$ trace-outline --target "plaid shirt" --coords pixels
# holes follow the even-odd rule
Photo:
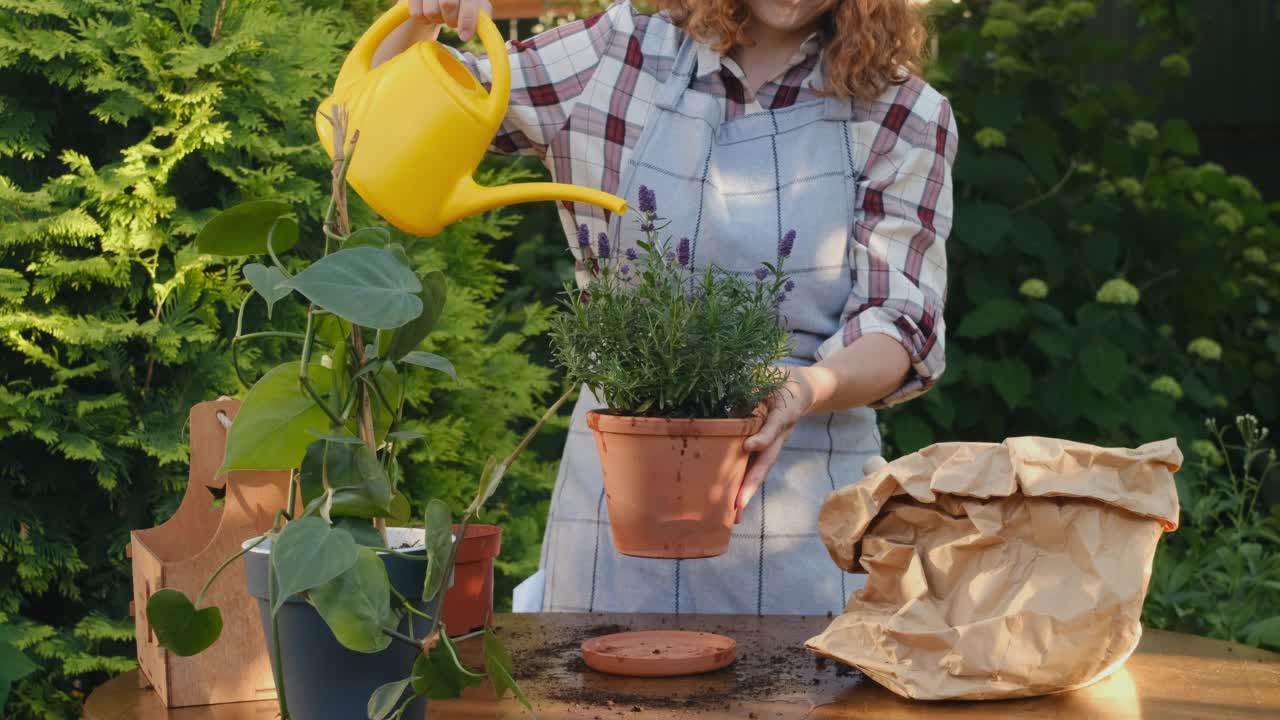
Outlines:
[[[884,333],[898,340],[909,353],[913,371],[904,386],[874,405],[889,406],[925,392],[944,370],[945,241],[952,223],[951,172],[958,137],[948,101],[922,81],[913,77],[874,101],[853,101],[854,119],[871,150],[860,178],[860,212],[848,248],[854,290],[842,316],[843,329],[819,348],[816,360],[869,333]],[[668,78],[684,34],[665,15],[641,15],[625,0],[620,0],[602,14],[550,30],[530,40],[511,43],[512,87],[508,114],[490,149],[500,153],[538,155],[547,165],[556,181],[618,192],[622,171],[640,137],[657,88]],[[726,120],[817,99],[821,69],[819,40],[810,36],[781,73],[752,95],[740,66],[703,45],[698,47],[697,68],[689,88],[719,99]],[[561,206],[561,218],[569,239],[580,224],[588,224],[592,237],[607,228],[607,220],[598,209],[567,203]],[[459,57],[487,87],[492,78],[488,59],[460,53]]]

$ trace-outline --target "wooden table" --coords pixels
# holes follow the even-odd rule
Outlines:
[[[1040,718],[1280,718],[1280,655],[1231,643],[1170,632],[1147,630],[1137,651],[1119,671],[1089,688],[1052,696],[1013,701],[928,703],[903,700],[844,666],[817,663],[800,645],[826,625],[826,617],[652,616],[546,614],[497,616],[496,622],[513,655],[521,683],[541,718],[611,719],[757,718],[764,720],[803,718],[983,718],[1012,715]],[[739,642],[740,662],[724,671],[685,679],[639,680],[604,675],[585,669],[575,648],[580,639],[604,632],[611,624],[639,630],[657,627],[710,630],[730,635]],[[275,716],[275,702],[255,702],[165,710],[152,690],[139,690],[134,672],[110,680],[91,694],[84,709],[87,720],[267,720]],[[514,700],[495,701],[488,687],[470,689],[460,700],[431,702],[429,720],[501,720],[526,717]],[[478,643],[469,640],[464,646],[469,660],[478,659]]]

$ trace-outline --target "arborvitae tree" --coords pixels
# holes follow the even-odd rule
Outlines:
[[[132,666],[131,582],[124,550],[130,528],[152,526],[173,512],[187,479],[186,415],[195,402],[240,391],[227,349],[245,289],[239,268],[196,253],[191,239],[206,217],[244,197],[276,196],[295,205],[311,238],[326,195],[329,164],[314,135],[313,116],[351,42],[378,11],[375,4],[298,0],[0,0],[0,430],[0,685],[8,684],[4,664],[16,648],[40,667],[13,686],[3,717],[76,717],[83,689]],[[451,283],[446,316],[427,344],[454,359],[462,386],[434,395],[443,375],[414,377],[415,428],[431,436],[405,464],[406,488],[432,487],[434,496],[463,496],[485,457],[513,444],[515,424],[537,415],[551,375],[523,353],[525,339],[545,327],[546,309],[536,305],[490,309],[503,292],[508,266],[492,258],[490,242],[504,238],[517,217],[508,211],[460,222],[435,239],[399,238],[424,268],[444,268]],[[545,504],[552,478],[551,465],[534,457],[514,470],[508,503],[496,502],[492,520],[527,515],[519,507]],[[512,568],[530,567],[540,536],[540,521],[520,520],[503,551]],[[270,361],[276,346],[247,347],[240,360],[248,373]],[[501,165],[489,180],[508,181],[517,171]]]

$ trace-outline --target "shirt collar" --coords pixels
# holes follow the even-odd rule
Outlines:
[[[713,49],[714,42],[710,43],[696,42],[696,62],[695,77],[702,78],[720,71],[726,58]],[[821,39],[819,33],[815,32],[809,35],[789,60],[787,65],[780,74],[784,73],[821,50]],[[811,72],[808,82],[812,83],[814,76]]]

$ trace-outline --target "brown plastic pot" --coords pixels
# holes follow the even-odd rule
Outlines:
[[[759,430],[765,419],[759,414],[743,419],[679,419],[621,416],[592,411],[586,418],[594,433],[601,461],[614,543],[619,552],[629,556],[672,559],[706,558],[720,555],[728,550],[735,514],[735,502],[743,480],[749,456],[743,445],[745,439]]]
[[[451,637],[461,635],[486,627],[493,614],[494,563],[500,551],[502,531],[500,527],[488,525],[470,525],[460,543],[455,561],[454,582],[446,597],[443,621]],[[461,528],[456,524],[453,529],[456,534]]]

